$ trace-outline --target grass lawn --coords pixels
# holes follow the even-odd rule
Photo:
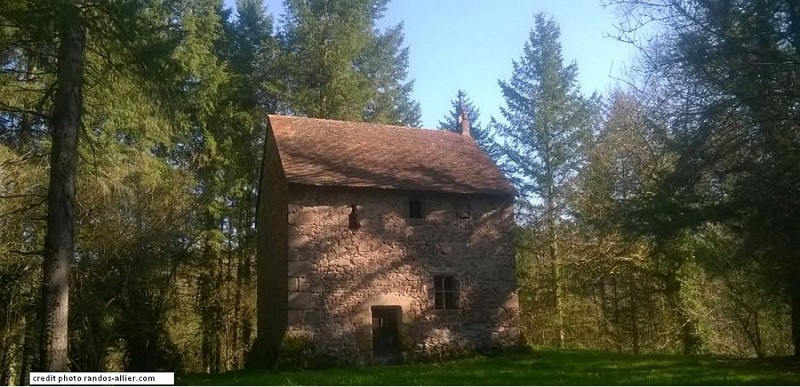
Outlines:
[[[510,353],[434,363],[421,363],[390,366],[348,367],[311,371],[287,371],[265,372],[239,371],[216,375],[199,375],[177,376],[176,384],[207,385],[621,385],[800,385],[800,364],[797,360],[785,359],[766,361],[712,357],[657,355],[635,355],[588,351],[535,350],[528,352]]]

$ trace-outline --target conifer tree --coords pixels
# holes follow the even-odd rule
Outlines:
[[[231,89],[237,90],[241,93],[238,97],[246,110],[258,107],[267,112],[277,112],[277,107],[275,79],[278,51],[278,44],[273,34],[273,17],[266,12],[259,0],[237,0],[237,20],[229,25],[228,40],[224,42],[228,52],[229,66],[235,83]]]
[[[376,34],[360,61],[359,68],[372,83],[363,113],[363,121],[416,127],[420,125],[421,115],[419,104],[410,98],[413,88],[413,80],[406,81],[409,55],[408,47],[403,47],[403,23]]]
[[[376,26],[376,21],[383,16],[388,0],[362,0],[347,2],[339,0],[313,0],[309,1],[285,0],[287,16],[281,30],[280,38],[283,51],[282,72],[284,80],[282,90],[290,112],[311,117],[411,125],[419,125],[419,105],[409,97],[414,84],[407,80],[408,51],[403,45],[402,24],[381,32]]]
[[[561,232],[569,214],[567,199],[569,187],[584,159],[583,147],[590,137],[596,116],[594,98],[588,99],[581,94],[577,81],[577,68],[575,64],[564,66],[559,39],[560,31],[555,21],[538,14],[521,58],[513,62],[513,72],[510,81],[499,81],[506,104],[500,111],[506,123],[493,121],[493,125],[505,139],[501,152],[501,165],[518,190],[523,214],[529,218],[524,220],[541,231],[544,249],[541,253],[552,265],[555,288],[554,301],[557,324],[557,343],[562,346],[565,341],[565,330],[563,300],[565,292],[561,275],[562,258],[561,243],[563,238]]]
[[[265,130],[263,123],[265,114],[279,111],[277,92],[278,45],[272,31],[272,18],[259,0],[238,0],[237,5],[237,17],[232,21],[223,10],[224,35],[220,37],[220,58],[229,71],[231,82],[220,93],[221,100],[210,118],[211,124],[203,135],[206,143],[201,146],[208,159],[198,170],[198,176],[203,185],[202,201],[205,206],[206,232],[207,236],[203,264],[208,272],[222,273],[232,265],[230,257],[235,257],[235,281],[219,275],[201,275],[198,302],[205,305],[213,301],[214,306],[199,309],[203,323],[203,358],[207,368],[215,372],[239,367],[247,363],[247,367],[270,367],[271,362],[260,355],[274,348],[264,348],[264,326],[275,325],[286,318],[274,309],[256,311],[252,301],[257,294],[260,300],[268,289],[261,287],[254,289],[253,275],[264,256],[257,256],[254,263],[256,234],[254,226],[261,159],[252,155],[261,155]],[[258,319],[258,331],[254,333],[255,313],[261,313]],[[222,355],[227,352],[236,354],[229,360]],[[227,332],[221,328],[227,324]]]

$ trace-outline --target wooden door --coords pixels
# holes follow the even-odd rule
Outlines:
[[[398,361],[400,357],[400,350],[399,329],[401,314],[401,308],[398,306],[372,306],[373,357],[374,362],[379,363],[393,363]]]

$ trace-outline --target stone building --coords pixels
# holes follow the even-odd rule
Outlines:
[[[518,306],[513,239],[513,187],[470,137],[467,123],[460,133],[393,126],[272,115],[268,117],[288,191],[284,193],[288,204],[288,336],[309,342],[315,353],[350,362],[387,362],[408,356],[430,356],[453,350],[474,350],[515,345],[519,341]]]

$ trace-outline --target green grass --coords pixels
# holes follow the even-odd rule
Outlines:
[[[649,355],[635,355],[587,351],[536,350],[525,353],[510,353],[434,363],[419,363],[390,366],[346,367],[313,371],[287,371],[265,372],[239,371],[216,375],[190,375],[177,377],[177,384],[206,385],[744,385],[800,385],[800,366],[796,360],[786,359],[767,361],[693,356]]]

